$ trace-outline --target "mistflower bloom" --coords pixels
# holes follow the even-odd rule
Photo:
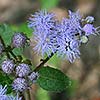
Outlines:
[[[16,48],[25,46],[25,45],[27,41],[27,36],[26,38],[25,34],[21,33],[15,33],[12,39],[12,43],[13,47],[17,47]]]
[[[16,75],[20,77],[24,77],[28,75],[30,72],[30,68],[28,64],[22,63],[20,64],[16,67]]]
[[[76,29],[80,31],[82,28],[81,27],[81,23],[82,17],[79,11],[79,10],[75,12],[73,12],[69,10],[69,14],[70,26],[74,28],[72,29]]]
[[[0,86],[0,100],[8,100],[7,97],[6,93],[7,91],[7,86],[5,84],[4,88],[1,84]]]
[[[66,37],[62,37],[62,38],[59,42],[60,46],[57,52],[57,55],[62,57],[63,58],[69,60],[71,63],[75,61],[75,59],[80,57],[80,51],[79,50],[80,42],[76,40],[70,40],[70,39]]]
[[[0,43],[0,53],[1,55],[4,49],[4,45],[3,47],[2,43]]]
[[[16,78],[13,83],[12,85],[13,89],[17,92],[20,91],[18,92],[22,92],[27,89],[28,89],[28,85],[27,81],[23,78]]]
[[[44,36],[39,35],[34,38],[34,39],[36,42],[36,46],[34,48],[35,51],[38,51],[36,52],[40,54],[41,53],[43,57],[45,53],[46,54],[49,56],[52,54],[50,53],[55,53],[56,52],[59,45],[57,42],[57,40],[58,36],[56,32],[49,34],[48,35],[43,37]]]
[[[23,98],[19,97],[18,93],[17,96],[12,96],[14,95],[8,96],[8,99],[6,100],[23,100],[21,99]]]
[[[61,22],[59,22],[54,18],[54,14],[50,13],[49,13],[44,10],[44,11],[37,12],[29,18],[29,27],[33,28],[34,32],[34,39],[36,43],[36,47],[35,45],[34,50],[38,52],[39,54],[41,53],[42,55],[47,54],[47,56],[50,56],[52,52],[53,53],[57,52],[57,55],[64,57],[62,58],[67,58],[70,62],[74,62],[76,58],[78,58],[80,57],[80,53],[79,48],[82,43],[87,43],[88,41],[88,36],[92,34],[99,34],[100,30],[99,29],[100,27],[95,28],[93,24],[94,18],[95,17],[89,16],[84,19],[82,19],[82,17],[79,11],[73,12],[69,10],[69,18],[63,18]],[[83,22],[88,22],[84,24]]]
[[[99,34],[100,30],[98,30],[100,27],[95,28],[93,24],[85,24],[83,28],[83,32],[84,31],[86,36],[90,36],[89,35],[93,34],[96,35],[94,34]]]
[[[28,76],[29,80],[33,81],[31,82],[34,83],[35,83],[39,75],[38,72],[33,72]]]
[[[90,16],[87,16],[85,20],[87,23],[93,23],[94,21],[94,17]]]
[[[74,24],[70,23],[71,18],[70,20],[66,18],[63,18],[61,22],[61,24],[59,24],[57,29],[59,33],[60,34],[64,36],[64,35],[68,36],[66,37],[72,40],[75,39],[76,40],[80,39],[77,37],[80,37],[82,33],[81,29],[77,27],[80,27],[81,26],[73,27],[73,25]],[[61,35],[61,37],[62,37],[62,36]]]
[[[29,27],[34,29],[34,34],[41,34],[45,35],[52,31],[53,28],[55,28],[55,24],[56,22],[54,18],[54,14],[53,13],[49,13],[45,10],[40,10],[42,11],[37,12],[29,18],[29,24],[28,25]]]
[[[9,59],[5,60],[4,60],[1,65],[3,71],[8,74],[12,73],[15,67],[14,61]]]

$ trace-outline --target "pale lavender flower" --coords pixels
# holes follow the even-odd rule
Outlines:
[[[80,53],[79,49],[80,43],[78,40],[71,40],[67,37],[66,36],[62,36],[62,40],[61,38],[59,41],[60,46],[57,52],[57,55],[60,56],[65,59],[69,60],[71,63],[75,61],[75,59],[80,57]]]
[[[31,82],[34,83],[35,83],[39,75],[38,72],[33,72],[28,76],[29,80],[33,81]]]
[[[23,100],[21,99],[23,98],[19,97],[18,93],[17,96],[13,96],[13,95],[8,96],[8,99],[6,100]]]
[[[42,32],[43,35],[48,34],[49,31],[50,33],[55,26],[54,14],[53,13],[49,13],[45,10],[40,10],[42,11],[37,12],[29,18],[29,26],[28,24],[29,27],[34,29],[34,34],[41,34]]]
[[[84,31],[86,36],[92,35],[93,34],[94,35],[99,34],[100,30],[98,30],[100,27],[95,28],[93,24],[85,24],[83,28],[83,32]]]
[[[20,64],[16,67],[16,75],[20,77],[24,77],[28,75],[30,72],[30,68],[28,64],[22,63]]]
[[[94,21],[94,17],[90,16],[87,16],[85,20],[83,21],[86,21],[88,23],[93,23]]]
[[[82,17],[79,11],[79,10],[75,12],[73,12],[69,10],[69,17],[71,28],[72,26],[74,30],[74,28],[80,31],[82,29],[81,26],[81,21]]]
[[[1,65],[3,71],[8,74],[12,73],[15,67],[14,61],[9,59],[5,60],[4,60]]]
[[[4,86],[4,88],[1,84],[0,87],[0,100],[21,100],[23,99],[19,98],[18,93],[17,96],[14,97],[13,95],[8,95],[6,94],[7,90],[7,85]]]
[[[0,100],[7,100],[7,95],[6,94],[7,90],[7,86],[5,84],[4,88],[1,84],[0,86]]]
[[[57,30],[58,28],[58,32],[62,35],[62,34],[67,35],[68,38],[72,40],[75,39],[75,40],[80,39],[77,37],[82,35],[82,32],[80,28],[79,29],[77,25],[75,28],[71,22],[70,24],[71,19],[64,18],[64,20],[63,18],[60,25],[59,23]],[[80,26],[79,25],[79,27],[80,27]]]
[[[45,53],[46,54],[49,56],[52,54],[50,53],[55,53],[56,52],[59,45],[57,42],[58,34],[55,30],[54,33],[49,34],[46,36],[44,36],[41,34],[37,36],[36,35],[34,39],[36,42],[36,47],[35,45],[34,50],[38,52],[40,54],[41,53],[43,57]]]
[[[82,19],[82,17],[79,11],[73,12],[69,10],[69,18],[63,18],[61,22],[61,23],[56,21],[54,17],[54,14],[50,13],[49,13],[44,10],[44,11],[37,12],[29,18],[29,27],[33,28],[34,32],[34,39],[36,43],[36,47],[35,45],[34,50],[38,52],[40,54],[41,52],[42,56],[47,53],[47,56],[50,56],[52,52],[53,53],[57,52],[57,55],[64,57],[62,58],[67,58],[70,62],[74,62],[75,60],[75,59],[80,57],[80,53],[79,48],[81,44],[82,43],[86,43],[88,40],[88,36],[92,34],[99,34],[100,30],[98,30],[100,27],[95,28],[92,23],[93,23],[94,19],[93,17],[89,16],[85,19]],[[89,24],[85,24],[85,26],[82,22],[84,21],[88,23]]]
[[[17,47],[16,48],[25,46],[25,44],[27,40],[26,36],[22,33],[15,33],[13,37],[12,42],[13,47]]]
[[[18,78],[16,79],[15,79],[12,85],[13,89],[18,92],[19,90],[19,92],[23,92],[24,90],[28,89],[28,85],[27,81],[23,78]]]

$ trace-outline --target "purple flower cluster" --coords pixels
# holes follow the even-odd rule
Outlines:
[[[17,93],[17,96],[14,97],[13,95],[6,95],[7,90],[7,86],[4,86],[4,88],[1,84],[0,87],[0,100],[22,100],[20,96],[20,99]]]
[[[29,65],[22,63],[20,64],[16,67],[16,75],[20,77],[24,77],[28,75],[30,73],[30,69]]]
[[[12,43],[13,47],[17,47],[16,48],[25,46],[25,44],[27,40],[27,38],[24,33],[15,33],[12,39]]]
[[[15,67],[14,61],[9,59],[3,61],[1,66],[3,71],[8,74],[12,73]]]
[[[49,57],[51,54],[56,52],[58,56],[62,56],[62,57],[67,59],[71,62],[74,62],[76,58],[78,58],[80,57],[80,53],[79,48],[82,43],[86,43],[88,40],[88,36],[92,34],[98,34],[99,32],[98,28],[95,28],[93,24],[94,20],[94,17],[90,16],[89,16],[84,19],[82,19],[82,17],[79,12],[80,11],[74,12],[73,12],[69,10],[69,18],[63,18],[61,22],[60,22],[55,19],[55,15],[53,13],[49,13],[45,10],[37,12],[29,18],[29,22],[28,26],[34,30],[34,39],[36,43],[36,47],[35,45],[34,50],[38,52],[39,54],[41,53],[43,57],[46,53]],[[87,40],[84,40],[85,39]]]
[[[28,89],[28,85],[27,81],[23,78],[19,78],[15,79],[12,85],[13,89],[18,92],[18,91],[22,92],[27,89]]]
[[[22,92],[27,89],[28,89],[28,87],[32,84],[30,83],[35,83],[38,77],[38,73],[36,71],[36,73],[31,71],[30,66],[30,65],[23,63],[15,64],[13,60],[9,59],[7,59],[3,61],[1,65],[3,72],[5,72],[7,74],[14,74],[14,75],[18,77],[16,78],[15,78],[12,84],[12,88],[17,92]],[[5,90],[5,86],[4,88],[1,92],[0,90],[0,95],[2,91],[2,94],[6,93],[5,92],[4,90]],[[8,100],[12,99],[10,100],[13,100],[12,98],[14,98],[10,96],[9,98],[11,99]],[[1,96],[4,98],[5,97],[6,98],[5,94],[4,96]],[[18,100],[15,98],[14,100]],[[5,100],[7,99],[3,99]],[[17,99],[19,100],[21,99]]]

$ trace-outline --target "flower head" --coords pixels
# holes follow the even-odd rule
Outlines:
[[[32,83],[35,83],[37,78],[39,77],[37,76],[39,76],[37,72],[32,72],[28,77],[30,81],[31,79]]]
[[[81,28],[81,21],[82,17],[79,11],[79,10],[75,12],[73,12],[69,10],[69,18],[71,27],[76,28],[74,29],[80,30]]]
[[[14,61],[9,59],[3,61],[1,66],[3,71],[8,74],[12,73],[15,67]]]
[[[16,79],[15,79],[12,85],[13,89],[16,91],[18,91],[22,92],[28,88],[28,85],[27,81],[23,78],[18,78]]]
[[[49,56],[52,54],[50,53],[55,53],[56,52],[59,45],[57,42],[58,35],[57,32],[54,31],[54,33],[49,34],[46,36],[40,36],[42,35],[35,36],[36,46],[34,48],[35,52],[36,50],[37,52],[42,54],[43,57],[45,53],[46,54]]]
[[[8,96],[8,99],[6,100],[23,100],[21,99],[23,98],[19,97],[18,93],[17,96],[13,96],[13,95]]]
[[[17,48],[19,47],[23,47],[25,44],[27,40],[26,36],[22,33],[15,33],[12,40],[12,45]]]
[[[44,10],[37,12],[29,18],[29,25],[28,26],[34,29],[34,34],[41,34],[41,33],[45,35],[46,34],[52,31],[52,30],[55,26],[54,14],[53,13],[49,13],[45,10]]]
[[[7,100],[7,94],[6,96],[7,87],[5,84],[4,88],[1,84],[0,86],[0,99],[3,100]]]
[[[0,100],[22,100],[20,96],[20,99],[17,93],[17,96],[14,97],[13,95],[6,95],[7,89],[7,85],[4,86],[4,88],[1,84],[0,87]]]
[[[90,16],[87,16],[85,20],[87,23],[93,23],[94,21],[94,17]]]
[[[52,52],[53,53],[57,52],[57,55],[64,57],[62,58],[67,58],[70,62],[74,62],[76,58],[78,58],[80,57],[80,53],[79,48],[82,42],[83,43],[87,43],[88,39],[88,36],[92,34],[98,34],[100,31],[100,30],[97,29],[100,28],[100,27],[94,28],[93,24],[94,18],[95,17],[89,16],[85,18],[87,19],[82,19],[82,17],[79,11],[73,12],[69,10],[69,18],[63,18],[61,22],[58,21],[54,19],[54,14],[46,12],[47,11],[42,11],[35,13],[36,14],[31,16],[33,17],[29,18],[29,27],[33,28],[34,30],[34,38],[36,42],[36,47],[35,45],[34,50],[38,52],[38,53],[42,53],[42,55],[47,54],[47,56],[50,56]],[[83,23],[84,21],[88,23]]]
[[[28,75],[30,72],[30,70],[29,65],[22,63],[23,64],[19,64],[16,68],[16,75],[20,77],[24,77]]]
[[[88,36],[92,34],[95,34],[93,35],[98,34],[99,34],[99,32],[100,30],[98,30],[100,27],[95,28],[93,25],[94,24],[85,24],[83,28],[83,32],[84,31],[86,36]]]
[[[81,43],[77,40],[71,40],[66,36],[62,36],[62,37],[59,41],[59,46],[60,44],[58,51],[57,52],[58,56],[62,56],[61,57],[66,59],[70,61],[70,62],[74,62],[76,58],[79,58],[80,54],[79,48],[80,44]]]

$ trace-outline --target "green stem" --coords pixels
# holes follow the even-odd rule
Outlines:
[[[20,93],[19,97],[23,98],[20,100],[25,100],[24,94],[22,93]]]
[[[4,50],[6,50],[6,47],[6,46],[2,37],[0,35],[0,38],[1,42],[4,47]],[[6,51],[6,53],[7,57],[10,58],[10,56],[8,52]]]
[[[15,54],[11,51],[9,51],[12,56],[17,60],[17,58]]]
[[[38,71],[42,66],[43,68],[43,66],[54,54],[53,52],[50,56],[43,60],[42,61],[34,70],[35,72]]]
[[[31,100],[30,91],[28,88],[27,92],[28,100]]]

